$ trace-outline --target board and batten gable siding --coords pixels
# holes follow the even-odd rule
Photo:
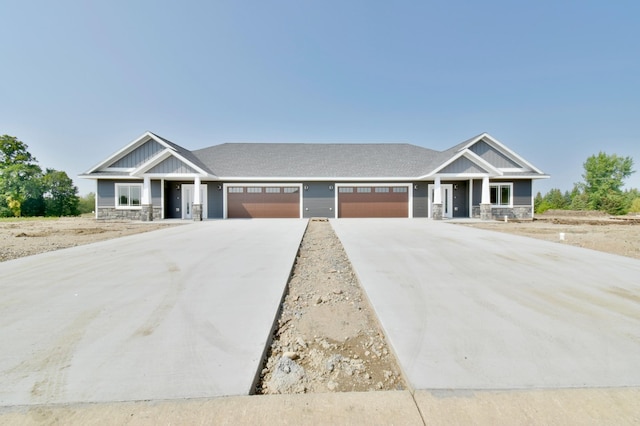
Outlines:
[[[178,159],[172,156],[171,156],[149,170],[148,173],[153,174],[160,174],[183,173],[196,173],[196,170],[195,170]]]
[[[521,166],[485,142],[481,141],[468,148],[473,152],[495,167],[502,168],[521,168]]]
[[[461,157],[440,171],[440,173],[445,174],[475,173],[486,173],[486,171],[465,157]]]
[[[154,140],[150,140],[128,154],[110,165],[111,168],[136,168],[151,158],[164,149],[163,146]]]
[[[335,218],[335,210],[334,212],[336,190],[335,187],[335,182],[308,182],[303,184],[303,218],[322,217]],[[329,189],[330,185],[334,189]]]

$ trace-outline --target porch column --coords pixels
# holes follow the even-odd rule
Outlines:
[[[143,180],[143,184],[141,202],[141,221],[153,221],[153,208],[151,196],[151,188],[150,177],[145,176]]]
[[[469,218],[473,218],[473,179],[469,179],[469,187],[468,185],[469,191],[469,200],[468,204],[469,210]]]
[[[480,216],[481,220],[492,220],[490,197],[490,188],[489,177],[483,177],[482,186],[482,195],[480,207]]]
[[[442,220],[443,218],[442,192],[441,185],[441,181],[439,176],[436,175],[434,185],[434,192],[432,208],[432,218],[435,220]]]
[[[192,216],[194,221],[202,221],[202,207],[201,194],[200,196],[201,190],[201,180],[199,176],[196,176],[194,180],[194,192],[193,197]]]

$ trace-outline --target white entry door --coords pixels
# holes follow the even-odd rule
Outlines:
[[[443,218],[453,218],[453,184],[441,184],[441,194],[443,206]],[[429,198],[428,203],[428,217],[431,218],[432,216],[432,205],[434,198],[435,184],[429,184],[428,187]]]
[[[193,184],[182,184],[182,219],[193,219],[193,204],[195,185]],[[205,219],[207,218],[208,205],[207,202],[207,184],[200,184],[200,197],[202,205],[202,218]]]

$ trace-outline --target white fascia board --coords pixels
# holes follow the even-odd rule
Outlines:
[[[87,171],[86,174],[92,173],[101,169],[105,168],[119,159],[125,156],[129,153],[134,150],[148,140],[151,139],[158,140],[148,131],[143,134],[131,142],[121,149]],[[166,146],[166,143],[162,143],[163,146]]]
[[[321,182],[330,181],[335,182],[339,181],[364,182],[407,182],[419,179],[418,177],[330,177],[332,176],[326,177],[229,177],[222,176],[215,178],[222,181],[237,182]]]
[[[474,143],[475,143],[482,139],[490,145],[497,149],[508,156],[513,160],[518,163],[533,171],[542,175],[545,173],[540,170],[513,151],[493,137],[487,133],[483,133],[481,138],[477,138],[477,139]],[[473,144],[468,144],[467,148],[468,147]]]
[[[507,175],[492,177],[492,179],[501,180],[510,180],[529,179],[548,179],[551,177],[548,175],[541,175],[535,174],[533,175]]]

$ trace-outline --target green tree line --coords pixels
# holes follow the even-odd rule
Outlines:
[[[0,139],[0,217],[41,216],[77,216],[87,209],[85,200],[78,197],[78,190],[66,173],[50,168],[43,170],[38,164],[36,159],[28,150],[28,146],[14,136],[2,135]],[[92,193],[87,197],[93,197]]]
[[[575,184],[572,190],[563,192],[556,188],[550,190],[543,196],[539,191],[534,199],[535,213],[542,213],[549,209],[572,210],[593,210],[604,211],[613,215],[621,215],[629,213],[640,213],[640,192],[636,188],[623,190],[624,180],[634,173],[633,166],[633,161],[631,157],[622,157],[615,154],[609,155],[601,151],[598,155],[589,156],[583,165],[584,171],[581,182]]]

